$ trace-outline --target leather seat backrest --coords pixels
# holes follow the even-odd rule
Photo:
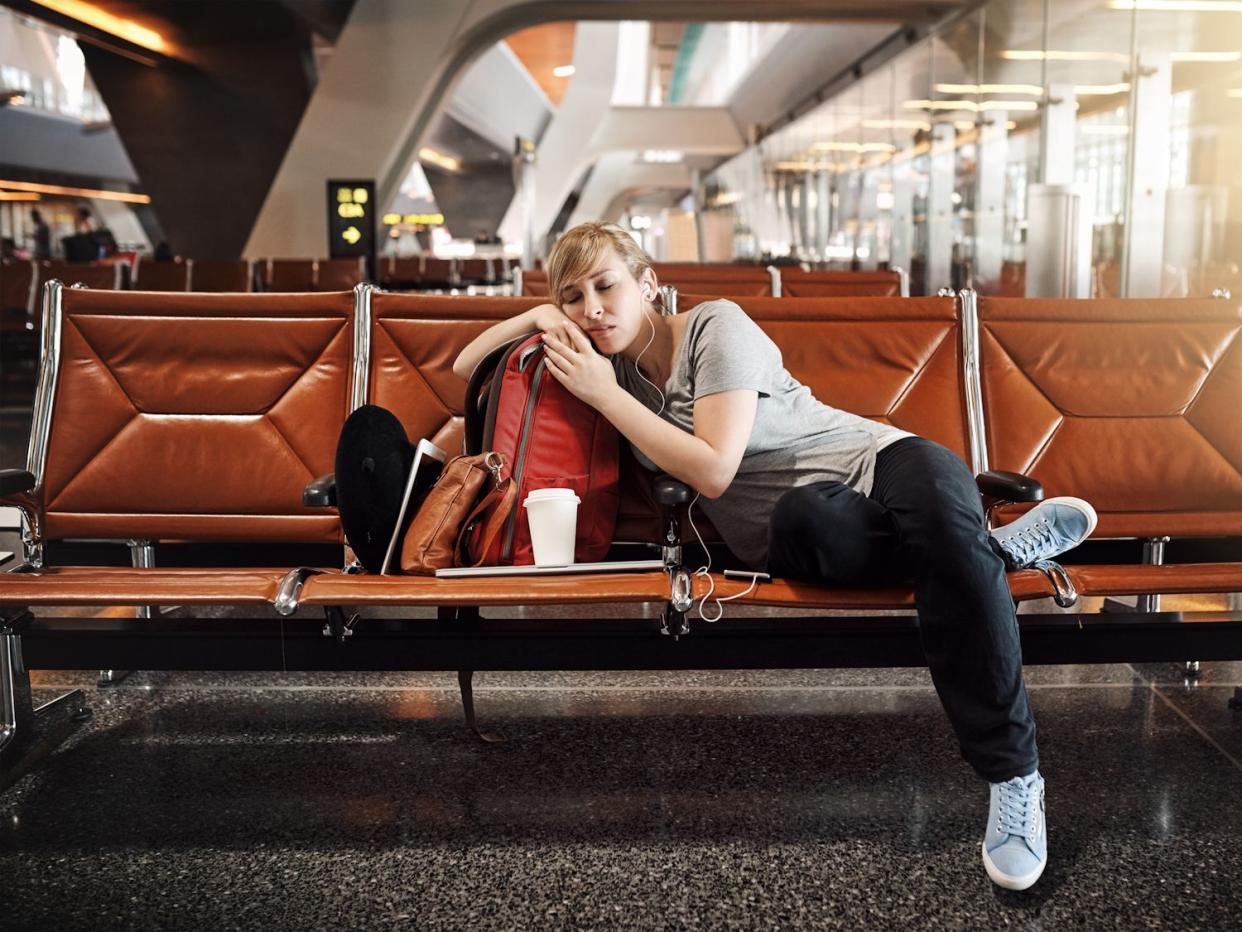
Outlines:
[[[333,511],[304,508],[301,490],[311,478],[333,471],[336,440],[348,410],[354,296],[349,292],[314,294],[217,294],[118,292],[63,289],[59,366],[42,489],[47,537],[202,540],[340,541],[339,523]]]
[[[20,311],[24,317],[33,311],[34,303],[36,272],[35,262],[28,260],[3,260],[0,264],[0,312],[11,312]]]
[[[62,281],[67,286],[80,284],[90,289],[101,290],[113,290],[121,287],[121,268],[120,264],[97,262],[68,262],[60,260],[45,260],[39,263],[39,293],[44,284],[54,279]]]
[[[781,347],[787,368],[825,403],[907,429],[944,444],[967,458],[958,317],[954,298],[818,299],[734,298]],[[483,330],[542,302],[541,297],[497,298],[376,293],[372,295],[369,400],[397,413],[411,439],[426,437],[453,455],[461,450],[464,383],[451,372],[456,355]],[[657,540],[659,525],[646,471],[623,451],[622,498],[616,535],[618,540]],[[696,514],[696,520],[706,539],[717,539],[707,520]],[[679,306],[686,312],[704,298],[683,295]]]
[[[965,392],[962,376],[959,316],[954,297],[906,298],[790,298],[732,297],[781,349],[784,363],[793,377],[809,387],[815,397],[827,405],[908,430],[944,445],[969,462],[969,443],[965,415]],[[708,297],[680,295],[679,312],[684,313]]]
[[[252,264],[245,260],[191,260],[191,275],[190,290],[196,292],[231,292],[235,293],[252,292],[254,285]]]
[[[901,295],[901,275],[894,271],[852,272],[817,271],[807,272],[797,268],[782,268],[780,272],[782,295],[789,297],[837,297],[860,296],[896,297]]]
[[[521,280],[522,296],[528,296],[548,297],[549,293],[549,286],[546,272],[540,269],[522,270]]]
[[[453,456],[462,451],[465,383],[451,371],[457,355],[477,336],[492,325],[542,303],[540,298],[488,297],[388,293],[376,291],[371,296],[371,339],[368,401],[391,410],[401,420],[411,441],[426,437]]]
[[[166,292],[186,292],[189,275],[189,266],[183,261],[158,261],[141,259],[138,264],[134,286],[136,290]]]
[[[766,268],[749,266],[705,266],[697,269],[674,269],[657,276],[661,286],[670,285],[682,292],[728,296],[772,296],[773,278]]]
[[[271,259],[267,261],[264,282],[265,290],[279,292],[304,292],[316,290],[316,270],[317,264],[314,259]]]
[[[365,261],[362,257],[354,258],[324,259],[318,261],[317,266],[316,289],[320,291],[337,291],[351,289],[367,279]]]
[[[980,374],[989,463],[992,468],[1026,472],[1043,483],[1047,496],[1070,495],[1088,499],[1101,515],[1097,536],[1130,537],[1242,534],[1242,325],[1242,299],[1078,300],[979,298]]]

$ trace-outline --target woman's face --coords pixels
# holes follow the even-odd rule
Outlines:
[[[614,354],[623,352],[641,332],[646,304],[643,287],[653,294],[654,282],[645,281],[641,286],[632,275],[620,255],[612,248],[586,275],[571,283],[563,293],[562,311],[585,331],[601,354]],[[644,278],[652,274],[646,271]]]

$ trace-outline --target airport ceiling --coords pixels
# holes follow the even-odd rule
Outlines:
[[[669,23],[735,21],[888,22],[918,25],[932,23],[957,9],[971,5],[970,0],[832,0],[558,0],[531,0],[505,12],[504,18],[512,33],[543,23],[567,23],[584,20],[646,20]],[[315,34],[330,43],[335,41],[354,6],[355,0],[248,0],[244,3],[210,0],[91,0],[90,6],[159,34],[167,41],[167,57],[193,59],[193,49],[245,37],[250,40],[288,36],[292,33]],[[82,38],[121,52],[158,60],[159,55],[56,11],[57,0],[0,0],[5,6],[78,34]],[[564,44],[564,36],[553,31],[541,37]],[[669,46],[676,47],[678,36],[670,34]]]

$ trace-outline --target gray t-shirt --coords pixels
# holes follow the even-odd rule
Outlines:
[[[871,491],[877,450],[912,434],[823,404],[785,370],[780,349],[734,302],[714,299],[690,310],[682,343],[670,377],[663,389],[666,400],[662,418],[693,434],[695,398],[729,390],[750,389],[759,393],[755,423],[736,476],[722,497],[698,501],[733,553],[754,569],[766,567],[769,518],[779,497],[792,488],[828,480],[844,483],[865,495]],[[659,410],[659,397],[630,360],[619,353],[612,358],[620,386],[654,412]],[[658,468],[635,447],[636,458],[647,468]]]

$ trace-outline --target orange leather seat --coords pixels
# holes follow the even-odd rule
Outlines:
[[[664,602],[670,597],[670,577],[662,570],[642,573],[612,573],[557,576],[522,576],[445,579],[423,576],[368,576],[325,574],[312,577],[304,584],[299,605],[402,606],[463,606]]]
[[[899,297],[902,293],[902,275],[896,271],[851,272],[819,271],[806,272],[799,268],[780,268],[781,295],[788,297],[835,297],[858,296]]]
[[[39,542],[69,538],[199,541],[342,542],[339,521],[332,509],[305,509],[300,500],[307,481],[332,470],[336,441],[349,407],[353,319],[353,294],[207,294],[97,291],[52,285],[49,291],[59,372],[49,393],[46,379],[36,406],[30,469],[37,487],[2,500],[24,510]],[[0,602],[24,604],[270,603],[284,570],[111,569],[70,567],[0,575]]]
[[[275,599],[279,585],[287,569],[152,568],[136,569],[117,567],[52,567],[36,571],[0,574],[0,603],[47,606],[84,605],[98,606],[187,605],[270,605]]]
[[[1242,299],[1133,299],[1059,300],[978,298],[980,384],[988,466],[1027,474],[1042,484],[1048,496],[1071,495],[1089,500],[1100,514],[1096,538],[1242,537],[1242,431],[1238,431],[1238,407],[1242,399]],[[1242,591],[1239,563],[1067,568],[1083,595]],[[1010,507],[997,513],[1003,522],[1015,518],[1021,509]]]

